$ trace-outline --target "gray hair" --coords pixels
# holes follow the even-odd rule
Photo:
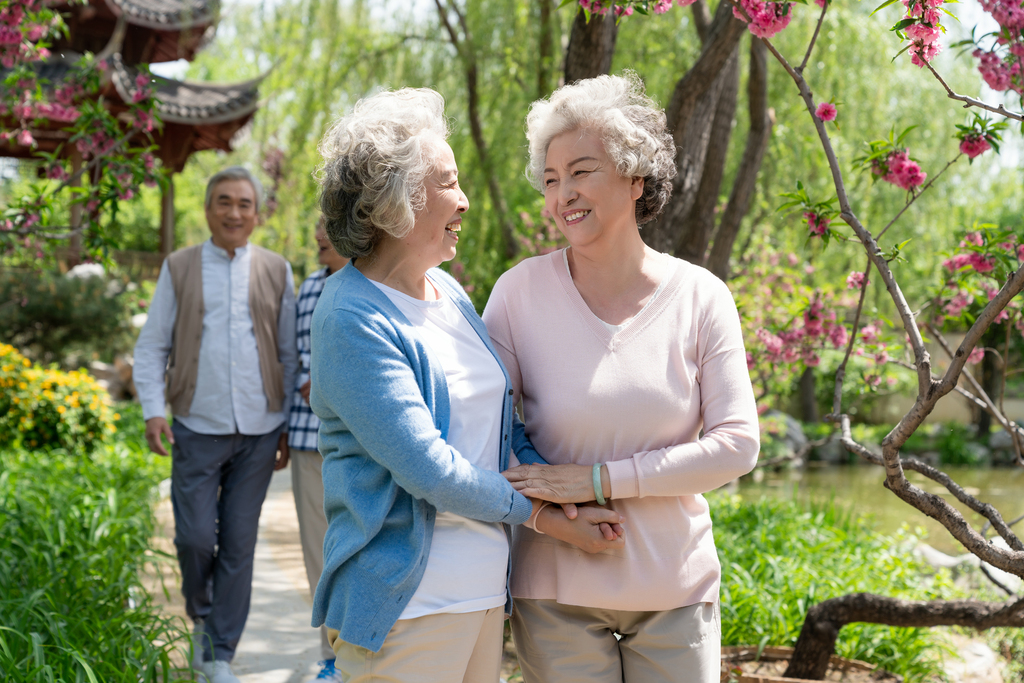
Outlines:
[[[433,90],[405,88],[392,92],[384,92],[358,101],[352,112],[335,122],[322,139],[319,149],[323,162],[317,173],[321,188],[320,205],[328,238],[340,255],[355,259],[369,256],[386,234],[401,239],[411,232],[417,211],[423,208],[425,201],[424,180],[434,169],[433,153],[436,146],[432,138],[447,139],[448,131],[442,96]]]
[[[640,177],[644,179],[643,195],[636,202],[636,218],[638,225],[651,221],[664,209],[672,190],[672,178],[676,175],[674,139],[666,130],[666,116],[644,92],[643,84],[635,72],[626,72],[624,76],[598,76],[558,88],[548,99],[534,101],[527,117],[527,133],[530,157],[526,175],[536,189],[543,191],[542,181],[548,147],[555,136],[575,130],[590,129],[599,136],[619,175],[626,178]]]
[[[221,182],[229,180],[243,180],[249,182],[253,189],[256,196],[255,203],[255,208],[258,213],[262,202],[263,190],[261,182],[246,168],[239,166],[231,166],[220,171],[212,176],[209,180],[207,184],[205,196],[205,208],[209,209],[212,204],[214,187]]]

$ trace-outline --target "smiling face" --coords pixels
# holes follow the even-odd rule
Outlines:
[[[212,235],[212,240],[215,245],[224,249],[233,257],[235,249],[245,246],[257,223],[256,194],[254,188],[247,180],[235,179],[228,179],[215,184],[210,196],[210,206],[205,209],[207,222]]]
[[[416,212],[413,230],[401,241],[405,248],[412,250],[417,260],[421,260],[428,269],[455,258],[463,214],[469,208],[469,201],[458,185],[458,170],[452,149],[443,139],[437,137],[429,143],[433,147],[434,171],[424,180],[425,202],[423,208]]]
[[[625,178],[619,175],[599,136],[588,130],[573,130],[552,138],[547,151],[543,180],[546,210],[552,217],[573,248],[580,248],[622,230],[637,230],[634,205],[643,192],[643,178]]]

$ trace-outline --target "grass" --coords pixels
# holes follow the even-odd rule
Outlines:
[[[723,494],[709,495],[723,575],[721,592],[723,645],[794,646],[809,606],[826,599],[860,591],[918,600],[949,598],[955,593],[947,573],[938,573],[911,555],[917,538],[906,532],[893,537],[875,533],[870,521],[832,503],[807,505],[792,501],[766,499],[751,503]],[[852,623],[840,632],[836,654],[873,663],[905,677],[908,683],[924,681],[941,674],[941,657],[944,647],[940,636],[932,630]]]
[[[166,476],[167,462],[153,458],[141,447],[130,421],[142,419],[129,409],[117,442],[103,445],[91,455],[56,450],[48,452],[7,449],[0,452],[0,679],[13,682],[105,683],[179,680],[169,658],[184,636],[182,621],[162,614],[138,581],[143,564],[159,560],[149,547],[155,523],[151,507],[157,483]]]

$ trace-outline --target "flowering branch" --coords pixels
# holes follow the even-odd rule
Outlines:
[[[948,85],[929,62],[925,64],[947,93],[948,98],[964,102],[964,108],[968,108],[972,106],[987,110],[1005,117],[1011,119],[1024,122],[1024,115],[1018,114],[1005,109],[1002,104],[994,106],[972,97],[956,94]]]
[[[880,239],[885,233],[922,194],[951,166],[959,160],[963,153],[959,153],[954,159],[950,161],[918,191],[911,194],[911,198],[907,201],[905,205],[879,233],[877,239]]]

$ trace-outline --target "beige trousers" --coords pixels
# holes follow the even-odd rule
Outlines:
[[[703,603],[666,611],[640,612],[609,610],[558,604],[553,600],[537,600],[517,598],[514,603],[512,630],[525,683],[716,683],[720,680],[721,632],[718,604]]]
[[[459,614],[438,614],[398,621],[387,635],[380,651],[376,653],[339,639],[337,630],[328,630],[336,655],[335,665],[345,683],[498,683],[500,673],[504,617],[502,606],[488,610]]]
[[[323,570],[323,547],[327,526],[323,502],[324,495],[322,477],[322,455],[317,451],[294,450],[290,451],[292,474],[292,485],[299,525],[300,538],[304,562],[311,593],[314,593]],[[326,627],[321,625],[321,656],[325,659],[335,658],[334,652],[330,644]]]

